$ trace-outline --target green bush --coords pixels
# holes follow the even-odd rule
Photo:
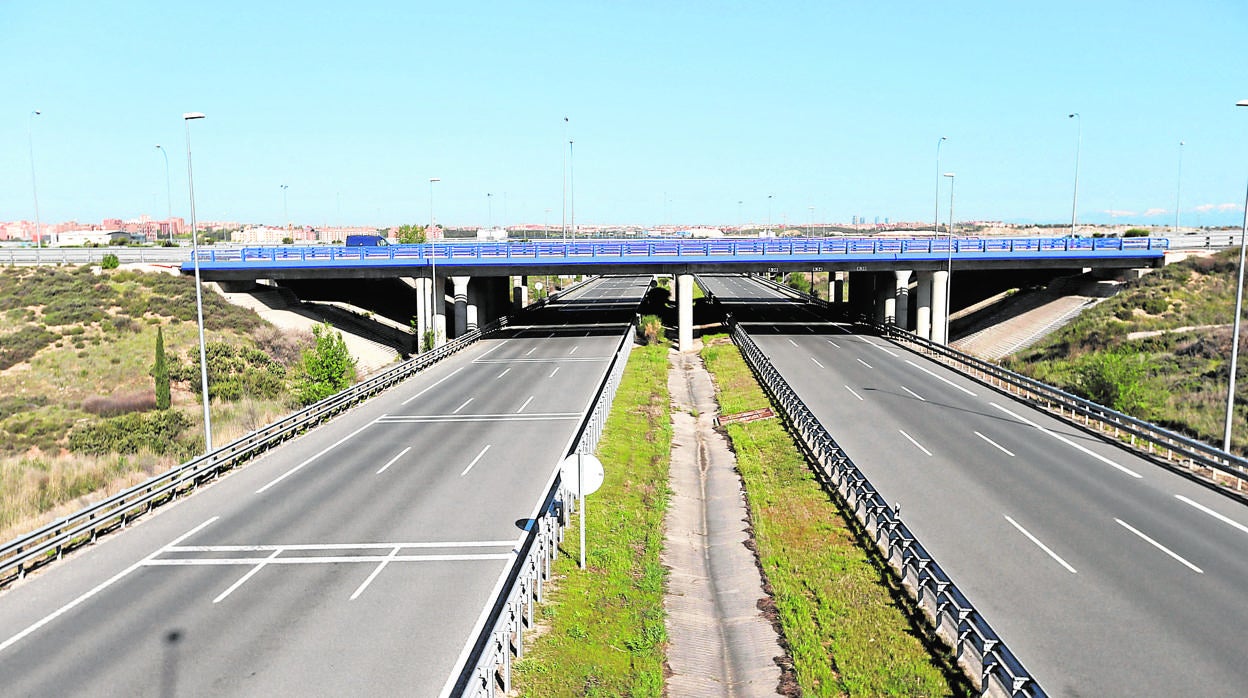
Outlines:
[[[1150,231],[1142,228],[1132,228],[1127,230],[1123,233],[1122,237],[1126,238],[1139,237],[1146,237],[1150,235]]]
[[[1077,387],[1084,396],[1097,403],[1142,419],[1147,419],[1158,402],[1146,380],[1149,372],[1147,358],[1139,354],[1107,352],[1087,356],[1077,367]]]
[[[28,360],[33,357],[36,353],[56,340],[58,336],[36,325],[26,325],[14,332],[0,336],[0,371]]]
[[[666,340],[664,327],[660,318],[655,315],[645,315],[640,319],[639,329],[641,336],[647,345],[655,345],[664,343]]]
[[[102,258],[101,265],[102,269],[114,269],[118,268],[120,264],[119,259],[115,254],[109,253]]]
[[[295,386],[295,394],[301,404],[310,405],[345,389],[354,382],[356,375],[356,365],[347,348],[341,334],[327,324],[319,324],[312,328],[316,347],[304,351],[300,375]]]
[[[190,420],[182,412],[175,410],[165,410],[146,414],[133,413],[102,420],[74,428],[69,437],[69,448],[74,452],[93,455],[117,453],[125,454],[134,453],[145,448],[158,455],[179,450],[178,438],[190,424]]]

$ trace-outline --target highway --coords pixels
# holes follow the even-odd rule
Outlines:
[[[888,502],[899,503],[903,520],[1052,696],[1240,696],[1248,683],[1244,641],[1248,612],[1248,507],[881,338],[858,334],[850,326],[825,322],[811,309],[743,277],[703,276],[702,280],[735,316]]]
[[[588,406],[650,277],[600,279],[539,311],[533,324],[480,342],[347,413],[279,447],[220,481],[35,574],[0,594],[0,693],[6,696],[177,695],[437,695],[449,686],[514,558],[514,552]]]

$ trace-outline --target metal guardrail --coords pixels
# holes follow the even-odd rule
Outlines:
[[[936,632],[955,648],[957,661],[969,671],[977,667],[980,694],[1001,693],[1012,696],[1045,697],[1046,693],[985,619],[904,524],[898,507],[890,507],[883,498],[743,329],[730,316],[729,321],[733,338],[746,360],[817,467],[816,472],[824,486],[841,499],[847,509],[851,511],[897,574],[916,603],[931,619]]]
[[[892,325],[868,324],[871,328],[889,338],[911,346],[974,379],[1022,399],[1063,419],[1088,426],[1096,425],[1106,432],[1136,448],[1202,475],[1212,476],[1217,472],[1235,479],[1235,492],[1244,493],[1248,474],[1248,459],[1228,453],[1216,447],[1138,419],[1009,370],[992,363],[930,341]]]
[[[505,695],[511,691],[512,659],[523,657],[523,633],[534,626],[534,607],[542,600],[543,584],[551,575],[551,563],[556,557],[558,545],[563,539],[568,514],[576,498],[564,488],[557,472],[551,487],[545,496],[538,515],[518,553],[516,560],[450,695],[472,698]],[[587,414],[565,455],[593,453],[600,439],[637,330],[635,320],[621,339],[607,372],[598,388],[592,408]]]
[[[981,359],[923,338],[890,324],[861,323],[882,335],[919,349],[921,353],[938,358],[946,365],[973,379],[1022,399],[1062,419],[1086,426],[1096,425],[1105,433],[1151,456],[1160,457],[1220,485],[1215,474],[1224,475],[1234,479],[1234,492],[1248,495],[1248,458],[1230,454],[1214,446],[1125,414]],[[831,306],[826,300],[774,282],[764,277],[754,276],[760,283],[826,308]]]
[[[180,263],[191,261],[191,247],[140,247],[120,246],[118,247],[76,248],[45,247],[41,248],[0,247],[0,264],[12,265],[43,264],[63,264],[67,265],[100,264],[106,255],[115,255],[120,263]]]
[[[505,317],[427,353],[420,355],[300,411],[289,415],[213,451],[188,461],[150,479],[14,539],[0,546],[0,588],[74,549],[95,541],[100,535],[125,527],[129,522],[219,476],[264,451],[336,415],[346,409],[406,379],[433,364],[469,346],[484,336],[506,327],[509,319]]]
[[[705,258],[725,261],[735,257],[751,259],[763,257],[830,258],[867,255],[891,259],[944,259],[947,255],[980,259],[1003,255],[1047,255],[1161,257],[1170,244],[1167,238],[980,237],[928,237],[908,238],[861,237],[619,241],[458,243],[449,242],[371,247],[315,246],[265,246],[224,249],[202,248],[198,252],[201,264],[231,263],[240,265],[333,263],[421,265],[434,259],[438,264],[448,264],[514,260],[551,261]]]

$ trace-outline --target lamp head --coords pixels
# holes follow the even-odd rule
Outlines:
[[[1072,118],[1079,117],[1079,113],[1072,113],[1068,115],[1068,118]]]
[[[34,115],[41,115],[41,111],[37,109],[35,110],[33,110],[32,113]]]
[[[1241,100],[1236,103],[1236,106],[1243,107],[1248,107],[1248,100]]]
[[[202,119],[206,118],[206,114],[199,112],[189,112],[183,114],[183,119],[187,121],[192,120],[198,119]]]
[[[434,177],[429,179],[430,183],[440,182],[441,180],[440,178]]]
[[[942,175],[945,177],[951,178],[951,179],[955,177],[955,173],[951,172],[947,172]]]
[[[947,137],[943,136],[941,138],[940,136],[940,141],[946,141],[948,140]]]

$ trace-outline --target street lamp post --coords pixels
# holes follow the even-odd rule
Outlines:
[[[772,200],[774,196],[772,193],[767,196],[768,202],[768,211],[767,228],[769,234],[771,232],[772,222]]]
[[[487,229],[492,230],[492,194],[487,192]]]
[[[1180,213],[1181,191],[1182,158],[1184,141],[1180,140],[1179,143],[1178,164],[1176,182],[1176,196],[1175,219],[1174,234],[1177,235],[1180,227]]]
[[[31,176],[35,215],[36,221],[35,236],[38,248],[42,248],[42,242],[40,218],[37,193],[37,185],[33,145],[33,118],[42,114],[40,110],[32,110],[28,117],[28,142],[30,157]]]
[[[206,453],[213,452],[210,410],[210,400],[206,359],[201,282],[197,242],[198,236],[196,222],[195,203],[193,185],[193,173],[191,152],[190,121],[205,118],[205,114],[197,112],[183,113],[186,137],[188,170],[188,190],[189,188],[193,264],[195,277],[197,315],[201,377],[201,392],[203,408]]]
[[[289,228],[290,223],[288,215],[287,198],[287,191],[289,187],[285,184],[281,184],[280,187],[282,191],[283,205],[283,226]]]
[[[565,246],[567,242],[568,218],[568,155],[564,152],[562,155],[563,162],[562,185],[562,212],[561,233]],[[564,129],[563,138],[569,140],[569,152],[571,149],[571,141],[568,137],[569,122],[569,118],[565,116],[563,120],[564,124]]]
[[[950,204],[948,230],[947,261],[944,318],[945,322],[944,339],[946,346],[950,343],[950,329],[951,323],[950,319],[952,266],[952,259],[954,228],[954,191],[955,173],[949,172],[942,175],[950,179]]]
[[[169,229],[169,241],[172,246],[173,242],[172,212],[171,201],[171,190],[168,159],[167,152],[160,144],[156,144],[155,148],[160,151],[164,159],[166,179],[167,199],[167,221]]]
[[[568,159],[569,223],[570,233],[574,242],[576,238],[575,217],[574,190],[574,160],[573,139],[568,141],[569,146]],[[565,255],[568,253],[565,248]]]
[[[434,177],[429,179],[430,191],[430,224],[426,240],[430,247],[431,283],[429,297],[429,312],[426,332],[431,330],[434,340],[431,344],[437,344],[437,333],[435,312],[436,308],[435,300],[436,274],[436,249],[433,236],[433,229],[435,220],[434,211],[434,184],[440,182],[440,178]],[[424,342],[424,338],[418,338],[418,342]]]
[[[1232,350],[1224,429],[1223,450],[1229,453],[1231,448],[1233,410],[1234,402],[1243,296],[1246,248],[1248,248],[1248,190],[1246,190],[1244,220],[1241,232],[1241,239],[1239,263],[1236,291],[1235,316],[1233,324]],[[1248,107],[1248,100],[1237,101],[1237,106]]]
[[[943,136],[938,140],[936,152],[937,188],[936,186],[934,225],[933,233],[934,237],[938,235],[939,231],[939,193],[941,178],[940,155],[941,146],[948,138]]]
[[[1077,144],[1074,183],[1074,189],[1072,205],[1072,211],[1071,236],[1074,237],[1076,231],[1078,186],[1081,144],[1081,117],[1079,113],[1072,113],[1067,117],[1076,119],[1077,125]]]

